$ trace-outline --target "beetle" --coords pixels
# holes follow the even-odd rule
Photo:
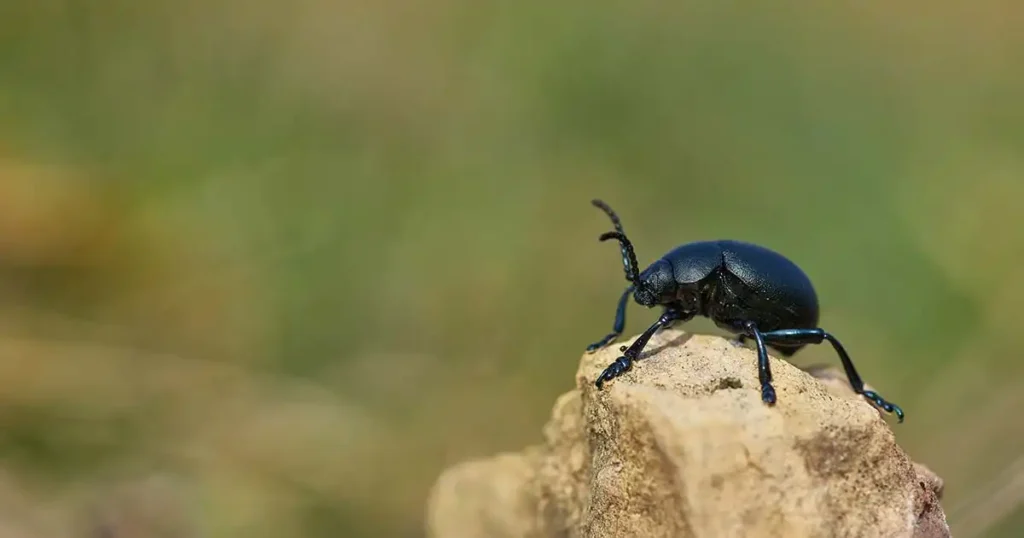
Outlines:
[[[738,344],[750,339],[756,343],[758,372],[763,403],[774,405],[776,400],[768,354],[769,347],[788,359],[807,344],[830,343],[839,357],[852,388],[861,395],[903,422],[904,414],[899,406],[887,401],[874,391],[867,390],[850,357],[838,339],[818,326],[819,306],[817,294],[808,276],[793,262],[784,256],[763,246],[736,240],[716,240],[692,242],[676,247],[640,272],[633,245],[626,235],[616,212],[603,201],[596,199],[591,202],[609,216],[615,229],[599,236],[601,242],[614,239],[619,243],[626,280],[630,283],[618,301],[612,332],[586,349],[590,354],[613,343],[624,331],[626,306],[631,293],[636,303],[649,308],[664,307],[661,316],[629,346],[619,347],[622,354],[604,370],[594,383],[599,391],[607,382],[629,370],[655,332],[698,316],[708,317],[719,327],[737,336]]]

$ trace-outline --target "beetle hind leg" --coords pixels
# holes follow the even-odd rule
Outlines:
[[[809,344],[820,344],[827,340],[839,356],[849,382],[854,391],[866,398],[880,408],[889,413],[896,415],[901,424],[904,419],[904,413],[899,406],[886,400],[877,393],[864,388],[864,384],[851,359],[839,341],[834,336],[820,328],[810,329],[785,329],[761,333],[765,340],[785,347],[794,348],[794,353],[798,346]]]

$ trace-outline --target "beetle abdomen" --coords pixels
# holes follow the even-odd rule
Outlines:
[[[722,251],[725,270],[738,278],[751,290],[756,290],[756,294],[766,305],[770,304],[785,321],[786,325],[803,328],[817,327],[819,315],[819,307],[816,292],[808,276],[793,262],[784,256],[770,249],[754,244],[731,240],[717,241]],[[783,311],[790,315],[783,315]]]

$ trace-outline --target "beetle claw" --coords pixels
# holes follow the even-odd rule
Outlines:
[[[898,424],[904,422],[904,411],[897,405],[887,401],[874,391],[863,391],[862,395],[872,401],[877,406],[881,408],[888,413],[895,414],[898,420]]]
[[[593,353],[609,345],[615,341],[620,337],[621,333],[616,331],[608,334],[600,340],[589,345],[586,350],[589,353]]]
[[[769,405],[774,405],[776,402],[776,393],[774,388],[771,384],[767,384],[762,385],[762,398],[763,402]]]
[[[628,370],[629,370],[632,365],[632,360],[625,355],[621,356],[604,369],[600,376],[596,380],[595,384],[598,389],[602,389],[603,383],[621,375]]]

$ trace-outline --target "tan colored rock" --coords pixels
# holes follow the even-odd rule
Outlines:
[[[505,453],[486,460],[470,461],[454,466],[439,479],[431,492],[427,523],[433,535],[449,538],[473,538],[477,537],[514,538],[529,536],[538,503],[533,487],[536,470],[541,462],[528,451],[524,453]]]
[[[432,493],[428,509],[428,535],[434,538],[486,538],[765,537],[900,537],[927,538],[951,536],[939,500],[942,489],[941,479],[912,461],[896,443],[888,424],[871,404],[838,385],[828,385],[783,360],[770,359],[779,403],[771,407],[761,403],[755,353],[719,337],[692,335],[669,329],[656,335],[631,371],[596,390],[592,380],[618,356],[618,345],[584,357],[577,372],[576,388],[560,397],[544,430],[545,442],[524,452],[458,465],[443,473]],[[816,371],[828,383],[836,381]]]

